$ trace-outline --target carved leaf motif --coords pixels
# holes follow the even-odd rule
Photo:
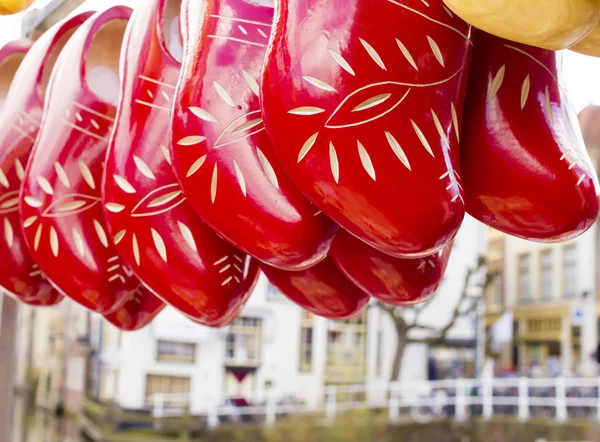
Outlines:
[[[11,191],[13,192],[8,192],[4,194],[0,195],[0,214],[6,214],[18,211],[19,199],[19,191]]]
[[[168,212],[181,204],[186,200],[178,184],[174,184],[163,186],[154,190],[141,199],[133,209],[131,213],[131,217],[143,217],[156,215]]]
[[[378,119],[388,114],[401,104],[410,92],[410,87],[391,83],[380,83],[378,84],[371,84],[359,89],[346,97],[326,122],[325,126],[329,128],[342,128],[362,125]]]
[[[260,111],[253,111],[237,118],[228,125],[219,136],[215,142],[214,148],[218,148],[233,143],[265,130],[265,128]]]
[[[69,216],[83,212],[90,209],[101,202],[101,198],[95,197],[89,195],[72,193],[62,196],[53,201],[42,213],[42,217],[56,218]]]

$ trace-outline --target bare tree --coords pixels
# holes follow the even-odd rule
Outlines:
[[[422,313],[428,303],[409,308],[392,306],[379,302],[375,304],[390,317],[395,326],[397,338],[397,344],[391,374],[391,381],[397,381],[400,375],[404,353],[407,345],[414,343],[422,343],[434,345],[444,342],[448,333],[456,323],[459,318],[471,315],[476,312],[478,300],[469,298],[468,292],[472,286],[472,280],[474,276],[479,274],[486,267],[486,261],[484,257],[479,257],[475,267],[469,268],[465,275],[461,296],[455,305],[449,320],[442,327],[434,327],[420,323]],[[477,285],[484,291],[492,280],[487,274],[484,280]],[[414,337],[412,332],[418,330],[428,333],[426,337]],[[406,314],[411,310],[413,314]]]

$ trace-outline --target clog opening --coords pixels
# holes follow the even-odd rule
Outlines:
[[[181,62],[183,55],[183,44],[180,29],[180,13],[182,1],[180,0],[166,0],[164,12],[163,29],[163,33],[166,49],[174,60]]]
[[[7,57],[0,65],[0,110],[7,96],[13,79],[22,61],[25,56],[25,53],[16,53]]]
[[[66,32],[65,32],[51,48],[43,67],[43,70],[41,80],[38,86],[38,95],[43,102],[53,69],[60,54],[72,35],[73,35],[80,26],[76,26]]]
[[[89,90],[102,100],[116,106],[118,102],[120,85],[119,78],[119,66],[121,49],[124,36],[128,21],[124,19],[115,19],[105,23],[93,38],[87,54],[85,80]]]

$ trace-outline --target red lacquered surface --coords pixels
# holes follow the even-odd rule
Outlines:
[[[199,2],[191,0],[184,3],[183,31],[184,41],[184,62],[175,102],[173,122],[173,164],[188,201],[202,219],[228,240],[245,252],[268,264],[284,269],[301,269],[311,266],[325,257],[337,227],[305,199],[282,170],[270,145],[263,123],[260,109],[258,80],[272,23],[273,9],[247,0],[212,0]]]
[[[150,0],[134,11],[125,41],[121,99],[119,103],[116,122],[108,153],[103,186],[106,219],[111,234],[121,255],[136,274],[154,293],[197,322],[209,326],[225,326],[236,318],[247,301],[258,275],[258,263],[219,237],[201,221],[185,199],[170,164],[169,143],[170,109],[180,69],[169,48],[176,51],[179,44],[177,11],[167,8],[167,0]]]
[[[598,214],[598,181],[586,151],[575,114],[558,82],[558,53],[511,42],[477,31],[463,123],[463,140],[461,152],[467,207],[470,214],[498,230],[517,236],[536,241],[563,241],[579,235],[592,225]]]
[[[452,243],[443,250],[429,257],[414,259],[395,258],[378,251],[344,231],[340,229],[337,235],[331,250],[331,256],[339,269],[355,284],[370,295],[385,303],[398,306],[411,306],[428,301],[434,295],[442,280],[449,260],[452,248]]]
[[[285,271],[265,265],[260,267],[272,284],[291,300],[303,308],[317,315],[332,319],[347,319],[357,316],[362,313],[368,304],[370,297],[363,291],[346,278],[335,265],[332,258],[328,257],[308,270],[293,272]]]
[[[34,259],[53,284],[68,296],[91,310],[105,314],[113,311],[133,296],[140,283],[127,266],[123,265],[106,230],[101,201],[101,180],[103,164],[116,110],[114,105],[119,95],[118,66],[118,52],[131,9],[124,7],[114,7],[95,15],[82,25],[68,42],[58,60],[51,80],[39,135],[25,173],[21,195],[21,218],[28,247]]]
[[[115,311],[104,316],[109,322],[121,330],[130,332],[139,330],[145,327],[165,308],[166,304],[158,298],[147,291],[147,289],[140,287],[133,296]]]
[[[93,12],[86,12],[59,23],[48,30],[32,45],[13,80],[8,94],[2,104],[3,110],[0,119],[0,211],[3,233],[0,243],[0,288],[23,301],[32,301],[53,304],[60,300],[27,249],[18,212],[18,200],[21,183],[27,163],[37,136],[42,117],[46,88],[53,66],[64,45],[71,35]],[[21,41],[14,44],[13,49],[24,52],[30,47],[30,42]]]
[[[462,221],[464,213],[457,156],[450,153],[459,147],[458,133],[470,47],[470,27],[446,11],[441,0],[399,0],[338,0],[325,2],[313,0],[280,0],[275,30],[265,65],[262,84],[264,121],[279,159],[296,185],[335,222],[374,247],[390,255],[419,257],[435,253],[451,241]]]

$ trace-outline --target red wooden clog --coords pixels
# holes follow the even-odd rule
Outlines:
[[[262,105],[264,122],[280,161],[296,185],[332,219],[359,238],[385,253],[400,257],[418,257],[430,255],[444,248],[455,236],[464,216],[464,207],[456,152],[459,147],[459,127],[471,43],[469,26],[444,8],[442,0],[334,0],[325,2],[314,0],[278,0],[279,7],[262,78]]]
[[[169,143],[170,110],[181,65],[172,55],[179,45],[178,21],[180,1],[150,0],[137,8],[132,17],[123,48],[123,67],[122,90],[115,126],[108,153],[103,185],[103,195],[108,228],[121,255],[137,276],[157,295],[197,322],[211,326],[223,326],[234,320],[247,301],[258,275],[258,264],[219,237],[201,221],[186,201],[170,164]]]
[[[267,137],[260,110],[258,80],[272,23],[273,9],[249,0],[210,0],[201,2],[189,0],[183,6],[184,61],[174,105],[172,148],[174,168],[187,198],[200,217],[226,239],[245,252],[266,263],[284,269],[305,269],[325,258],[337,227],[305,199],[282,170]]]
[[[344,275],[364,291],[373,297],[385,303],[398,306],[411,306],[425,302],[432,298],[441,283],[448,263],[452,248],[452,243],[443,250],[429,257],[417,259],[410,259],[394,258],[376,250],[341,229],[340,230],[331,249],[331,257]]]
[[[368,304],[370,297],[363,291],[346,278],[335,265],[332,259],[328,257],[323,261],[309,269],[302,271],[291,272],[277,269],[264,264],[260,267],[272,284],[291,300],[303,308],[317,315],[332,319],[342,320],[352,318],[362,313]]]
[[[145,288],[140,287],[128,301],[112,313],[103,316],[104,318],[121,330],[130,332],[139,330],[145,327],[165,308],[166,304],[158,298],[148,293]]]
[[[101,179],[104,159],[115,116],[115,105],[119,96],[119,54],[124,31],[132,10],[125,7],[114,7],[95,14],[78,29],[65,47],[57,62],[51,79],[41,127],[32,155],[25,171],[21,194],[21,218],[29,251],[41,269],[58,289],[87,308],[102,314],[111,313],[134,296],[140,283],[128,267],[124,265],[107,233],[101,201]]]
[[[461,153],[467,209],[472,216],[500,231],[531,240],[549,242],[566,240],[577,236],[589,228],[597,218],[599,207],[598,199],[599,189],[597,177],[588,157],[576,117],[558,81],[558,56],[555,52],[518,44],[477,31],[463,125],[463,143]]]
[[[3,238],[0,242],[0,288],[25,302],[35,300],[35,303],[53,304],[59,302],[62,298],[53,293],[53,288],[29,253],[25,243],[18,212],[19,193],[24,171],[39,130],[45,99],[45,94],[53,67],[63,48],[75,30],[94,13],[85,12],[56,24],[42,35],[33,45],[25,57],[11,85],[9,93],[3,103],[3,111],[0,120],[0,212],[2,219]]]

